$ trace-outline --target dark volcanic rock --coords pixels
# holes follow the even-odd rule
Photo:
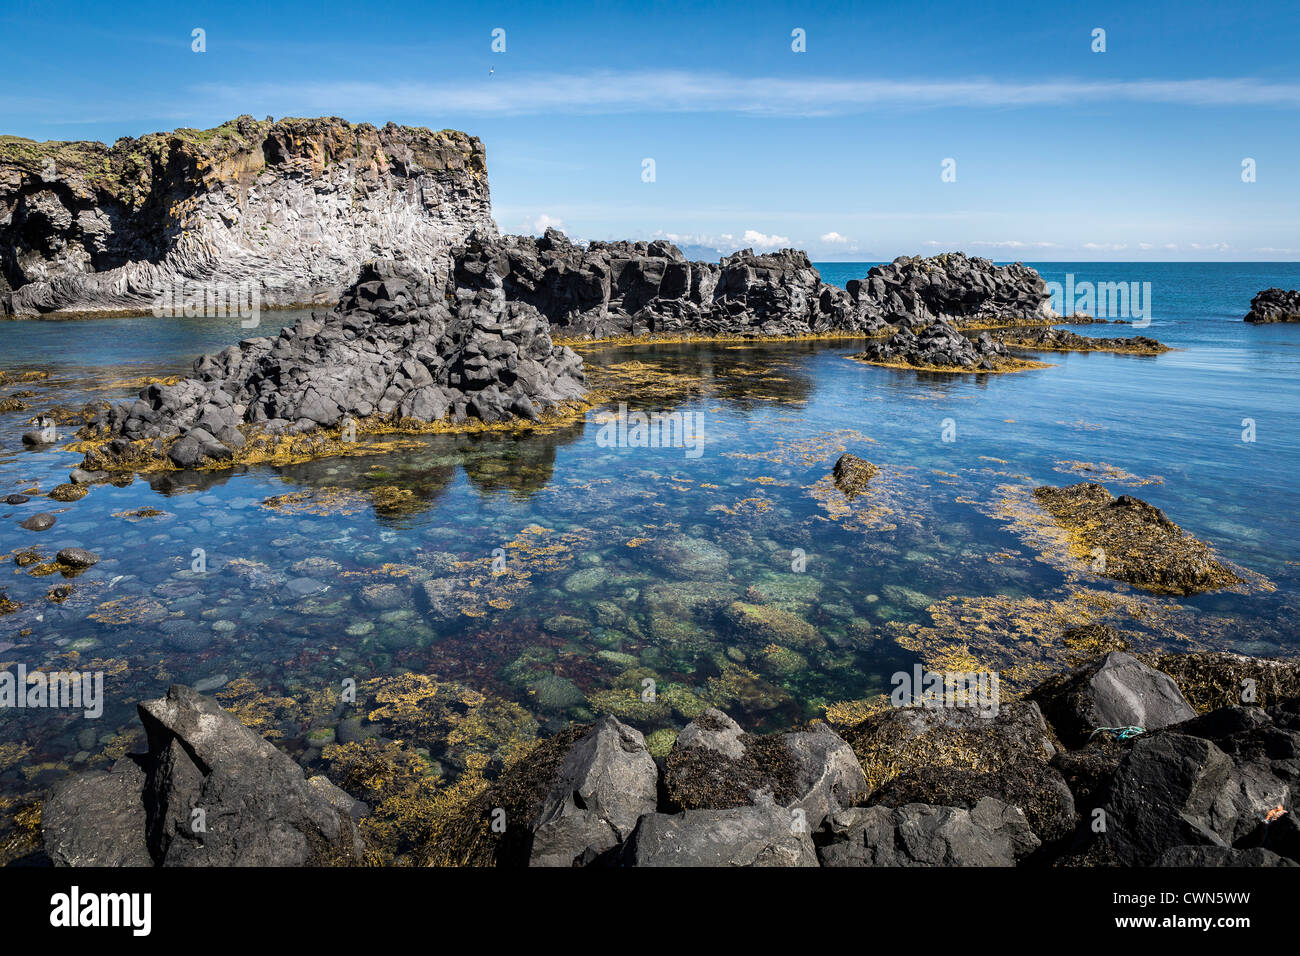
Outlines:
[[[355,802],[323,777],[306,778],[296,763],[211,701],[186,687],[172,686],[164,698],[139,704],[139,712],[148,737],[148,753],[124,758],[109,775],[97,772],[69,778],[55,787],[45,801],[42,824],[46,848],[55,862],[71,865],[258,866],[293,866],[360,858],[362,846],[353,822]]]
[[[1160,593],[1188,595],[1242,584],[1240,577],[1216,560],[1209,545],[1186,533],[1158,508],[1127,494],[1116,497],[1097,483],[1080,483],[1066,487],[1042,486],[1033,490],[1034,499],[1064,528],[1074,533],[1104,564],[1103,575]]]
[[[1050,297],[1041,276],[1023,265],[995,266],[988,260],[952,254],[930,258],[901,257],[889,265],[872,267],[866,278],[849,282],[844,290],[824,283],[804,253],[790,249],[761,255],[745,249],[714,263],[688,261],[670,242],[595,242],[580,247],[553,229],[540,238],[472,236],[457,252],[452,286],[478,288],[494,274],[502,279],[508,297],[534,306],[547,316],[556,332],[571,337],[602,338],[632,335],[783,336],[834,333],[876,335],[898,325],[921,326],[939,317],[955,322],[1044,321],[1050,318]]]
[[[19,524],[20,526],[27,530],[39,532],[47,530],[55,524],[57,519],[54,515],[45,512],[41,512],[30,516]]]
[[[1013,866],[1040,845],[1021,811],[989,796],[978,801],[970,810],[913,803],[893,809],[880,807],[843,809],[831,817],[824,834],[819,834],[818,855],[823,866],[893,866],[916,867],[961,866]]]
[[[874,364],[943,371],[996,371],[1012,365],[1014,361],[1007,347],[984,331],[972,338],[964,335],[946,321],[938,320],[926,326],[917,334],[905,327],[884,341],[873,342],[855,358]]]
[[[1071,746],[1080,747],[1087,743],[1099,728],[1140,727],[1149,732],[1193,718],[1196,713],[1183,697],[1176,683],[1167,675],[1150,667],[1129,654],[1117,651],[1079,669],[1050,678],[1031,692],[1029,697],[1038,704],[1061,740]]]
[[[826,724],[816,724],[811,730],[758,737],[743,733],[733,719],[711,707],[684,728],[665,761],[665,792],[674,809],[721,809],[750,805],[759,793],[766,793],[781,807],[801,812],[810,830],[818,827],[827,815],[864,797],[867,783],[851,747]]]
[[[853,496],[864,492],[869,482],[879,471],[877,466],[850,453],[845,453],[835,463],[832,474],[836,486],[847,495]]]
[[[1231,759],[1212,742],[1187,735],[1164,733],[1137,742],[1117,769],[1107,802],[1104,841],[1122,866],[1151,865],[1165,850],[1183,846],[1229,846],[1219,831],[1235,822],[1236,809],[1227,793],[1233,768]]]
[[[55,557],[58,562],[69,567],[80,569],[88,568],[99,562],[100,557],[93,552],[79,548],[66,548],[59,551]]]
[[[761,256],[745,249],[715,264],[688,261],[670,242],[594,242],[585,247],[572,244],[563,234],[550,228],[540,239],[510,235],[499,239],[475,235],[457,252],[453,283],[460,288],[490,288],[499,276],[509,299],[531,305],[544,313],[557,333],[572,337],[601,338],[648,334],[782,336],[831,332],[874,332],[882,323],[862,317],[847,291],[825,284],[804,253],[789,249]]]
[[[1293,322],[1300,321],[1300,291],[1269,288],[1258,293],[1251,301],[1250,310],[1244,318],[1245,322],[1256,323]]]
[[[678,867],[697,866],[815,867],[818,862],[812,839],[802,821],[764,797],[753,805],[723,810],[688,810],[676,815],[653,813],[643,816],[622,850],[619,863],[626,866],[657,867]]]
[[[1253,848],[1243,850],[1217,846],[1179,846],[1166,851],[1154,862],[1157,867],[1292,867],[1300,865],[1269,850],[1261,848]]]
[[[195,376],[173,385],[150,385],[133,404],[120,404],[90,426],[93,433],[172,442],[167,454],[179,468],[230,459],[249,429],[268,434],[296,434],[352,420],[371,419],[399,425],[405,420],[426,423],[469,416],[490,423],[516,418],[534,418],[584,396],[582,360],[568,348],[553,346],[545,319],[530,305],[506,301],[498,280],[475,293],[461,291],[450,309],[430,277],[391,260],[369,263],[333,313],[316,313],[273,337],[251,339],[195,361]],[[87,467],[114,467],[114,457],[131,449],[109,446],[87,454]]]
[[[628,838],[641,815],[654,812],[657,804],[658,771],[641,734],[608,715],[600,719],[592,731],[573,745],[560,767],[534,824],[530,863],[535,866],[572,866],[588,863]]]

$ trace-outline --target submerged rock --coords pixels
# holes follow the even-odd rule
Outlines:
[[[1188,595],[1229,587],[1243,583],[1240,577],[1216,560],[1209,545],[1184,532],[1158,508],[1128,494],[1115,497],[1098,483],[1081,483],[1065,487],[1043,486],[1034,489],[1033,497],[1060,525],[1076,536],[1082,549],[1089,551],[1092,563],[1103,575],[1160,593]]]

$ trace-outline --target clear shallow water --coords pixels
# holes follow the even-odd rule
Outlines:
[[[544,731],[611,709],[647,731],[678,726],[703,703],[718,703],[752,729],[779,728],[888,689],[890,673],[915,661],[964,659],[989,667],[1062,663],[1060,636],[1072,594],[1114,596],[1104,616],[1134,633],[1140,647],[1231,647],[1253,653],[1296,653],[1297,518],[1292,488],[1299,465],[1300,325],[1253,327],[1240,321],[1254,292],[1269,285],[1300,285],[1300,265],[1038,264],[1047,280],[1152,281],[1155,313],[1148,333],[1179,350],[1155,358],[1047,353],[1053,368],[1004,376],[924,376],[851,362],[852,343],[602,349],[587,352],[589,366],[645,363],[673,398],[623,396],[631,408],[699,413],[706,442],[698,459],[679,448],[603,448],[595,409],[582,424],[534,437],[431,437],[390,455],[227,473],[139,478],[125,488],[102,485],[70,505],[35,497],[24,506],[0,506],[0,553],[87,546],[102,562],[68,582],[0,562],[0,587],[22,608],[0,618],[0,666],[97,666],[107,670],[105,715],[96,721],[49,710],[0,713],[0,794],[28,794],[76,766],[96,765],[117,731],[133,727],[135,701],[160,694],[168,683],[247,678],[263,693],[303,699],[408,669],[519,703]],[[1040,556],[996,507],[1017,489],[1082,480],[1068,462],[1107,463],[1135,477],[1107,486],[1145,498],[1270,586],[1185,599],[1152,598]],[[0,325],[0,369],[50,368],[49,381],[0,385],[0,397],[31,388],[31,411],[0,415],[0,493],[60,484],[80,455],[21,449],[25,419],[52,405],[128,397],[127,378],[185,372],[194,356],[251,335],[233,322],[145,318]],[[848,503],[825,480],[842,449],[882,466],[871,496]],[[423,505],[412,514],[382,518],[358,492],[389,484],[411,489]],[[281,742],[308,764],[318,760],[302,716],[281,720]],[[17,522],[40,509],[58,514],[53,530],[28,533]],[[866,264],[822,264],[832,283],[865,275]],[[441,581],[443,615],[428,612],[422,584]],[[305,493],[289,510],[264,507],[271,496]],[[259,334],[294,321],[295,313],[269,313]],[[649,707],[638,696],[647,675],[660,695]],[[60,583],[74,588],[62,605],[45,598]],[[1242,442],[1243,418],[1255,420],[1257,442]],[[165,514],[143,520],[122,516],[147,506]],[[1128,335],[1124,327],[1097,326],[1080,332]],[[192,571],[194,549],[204,550],[207,571]],[[299,597],[305,578],[328,589]]]

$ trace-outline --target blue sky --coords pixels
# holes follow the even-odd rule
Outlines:
[[[1,8],[0,131],[40,139],[112,139],[180,126],[209,127],[236,116],[338,115],[351,120],[462,128],[486,143],[495,216],[504,232],[534,231],[551,223],[582,239],[667,236],[711,246],[802,247],[816,259],[873,260],[956,248],[1001,260],[1300,260],[1300,3],[997,4],[891,3],[430,4],[400,3],[47,3],[6,0]],[[206,53],[191,51],[194,28],[206,30]],[[1106,53],[1092,52],[1094,28],[1105,29]],[[490,50],[495,28],[505,29],[505,53]],[[942,162],[955,159],[956,182],[942,182]],[[1256,182],[1242,182],[1242,161],[1255,160]],[[806,32],[806,53],[791,50],[795,28]],[[655,182],[641,179],[644,159],[655,161]]]

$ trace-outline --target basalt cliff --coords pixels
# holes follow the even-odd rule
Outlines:
[[[349,123],[337,118],[262,120],[244,116],[211,130],[184,129],[119,140],[110,147],[96,142],[40,142],[0,135],[0,314],[148,312],[160,297],[201,287],[223,288],[228,296],[256,286],[262,306],[311,302],[332,306],[367,259],[396,256],[440,279],[446,275],[448,249],[475,231],[493,236],[484,146],[477,138],[456,131]]]

